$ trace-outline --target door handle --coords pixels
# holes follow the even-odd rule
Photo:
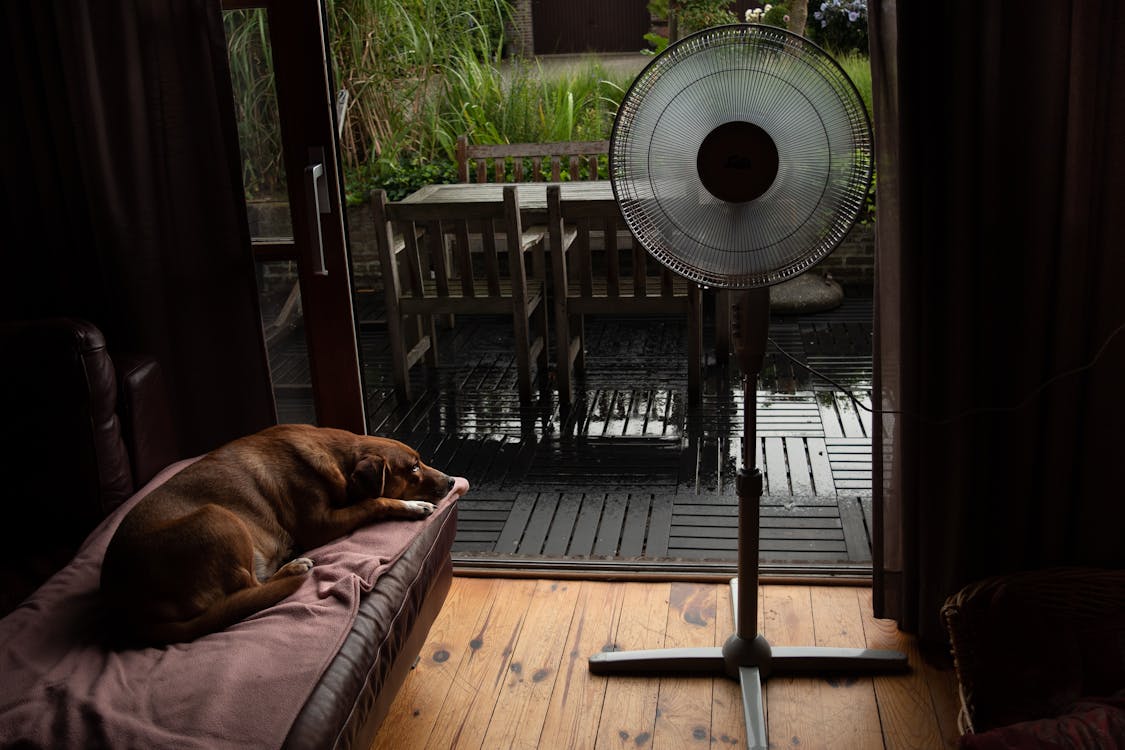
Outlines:
[[[308,226],[310,235],[309,242],[309,261],[313,274],[319,276],[327,276],[328,272],[325,264],[320,215],[332,213],[327,188],[327,178],[324,167],[322,148],[310,149],[310,161],[314,162],[305,167],[304,174]]]

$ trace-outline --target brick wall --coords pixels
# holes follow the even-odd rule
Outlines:
[[[532,10],[532,0],[515,0],[512,7],[512,15],[505,29],[505,37],[508,55],[516,57],[532,57],[534,53]]]
[[[835,280],[845,286],[872,286],[874,281],[874,224],[856,224],[841,245],[827,258],[817,265],[818,270],[830,273]]]

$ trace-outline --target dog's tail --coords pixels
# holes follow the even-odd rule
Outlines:
[[[215,602],[200,614],[188,620],[144,624],[139,635],[149,642],[163,644],[192,641],[204,635],[221,630],[253,614],[276,604],[295,592],[304,580],[305,576],[289,576],[271,579],[259,585],[238,590]]]

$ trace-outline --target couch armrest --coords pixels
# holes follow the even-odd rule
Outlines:
[[[107,512],[130,496],[134,488],[129,456],[122,438],[117,410],[116,374],[100,329],[87,322],[69,318],[0,323],[0,353],[5,365],[0,370],[0,451],[6,467],[0,539],[8,562],[0,579],[0,614],[6,613],[54,572],[67,563],[81,542]]]
[[[73,541],[80,541],[106,513],[134,492],[129,456],[122,440],[118,416],[116,374],[100,329],[84,321],[66,317],[0,325],[0,346],[6,365],[0,372],[0,412],[5,422],[3,446],[6,461],[20,470],[13,471],[6,488],[12,512],[27,513],[26,523],[5,523],[19,541],[41,533],[63,534]]]
[[[118,385],[118,409],[124,442],[131,459],[133,485],[138,489],[142,487],[162,469],[181,457],[174,426],[168,389],[163,371],[156,359],[142,355],[113,355]]]

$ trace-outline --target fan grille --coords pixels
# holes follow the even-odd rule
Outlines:
[[[871,136],[865,107],[852,82],[830,55],[798,35],[770,26],[740,24],[710,28],[677,42],[651,61],[626,93],[615,120],[610,149],[610,175],[616,199],[634,236],[654,257],[680,275],[704,285],[722,288],[747,288],[771,285],[799,274],[824,258],[842,241],[864,205],[872,173]],[[728,202],[710,194],[700,177],[696,157],[703,140],[718,127],[731,122],[746,122],[765,130],[776,144],[778,163],[776,176],[762,195],[746,202]]]

